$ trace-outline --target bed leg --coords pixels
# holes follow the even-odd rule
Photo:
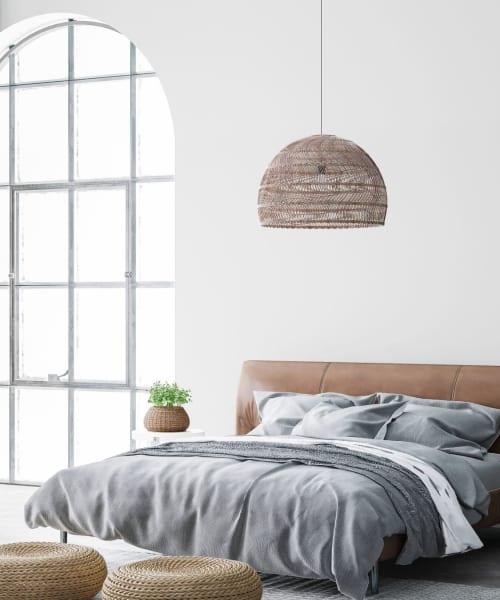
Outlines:
[[[68,539],[68,535],[67,531],[60,531],[60,543],[67,544]]]
[[[369,573],[369,582],[368,591],[370,596],[379,594],[379,565],[378,560]]]

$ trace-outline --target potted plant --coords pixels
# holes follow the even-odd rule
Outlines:
[[[183,406],[191,401],[191,395],[190,390],[182,388],[176,383],[171,384],[167,382],[163,383],[156,381],[149,390],[150,394],[148,401],[152,405],[146,413],[144,419],[144,425],[148,431],[159,432],[170,432],[185,431],[189,426],[190,422],[189,417]]]

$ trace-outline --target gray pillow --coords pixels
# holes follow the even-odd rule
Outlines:
[[[387,426],[385,434],[377,436],[385,440],[411,442],[419,444],[449,453],[480,459],[488,452],[485,448],[474,442],[455,435],[445,424],[440,415],[432,416],[424,406],[412,411],[405,411]],[[386,404],[382,406],[389,406],[392,404]],[[441,410],[451,410],[449,409],[437,409]]]
[[[379,432],[385,433],[385,429],[388,423],[404,410],[405,402],[395,402],[383,405],[378,404],[355,406],[341,409],[329,400],[324,400],[309,411],[293,430],[291,434],[319,438],[332,439],[344,437],[357,437],[374,439]]]
[[[372,403],[377,400],[377,394],[366,396],[352,396],[335,393],[325,393],[312,395],[293,392],[282,392],[254,391],[254,397],[258,407],[261,423],[251,431],[249,435],[290,435],[293,429],[310,409],[326,399],[330,401],[340,408],[345,408],[357,405],[364,405]]]
[[[407,401],[405,415],[411,413],[418,417],[419,429],[413,435],[429,441],[420,443],[441,449],[444,444],[450,447],[460,447],[460,440],[467,442],[472,442],[477,446],[482,447],[481,454],[491,447],[500,434],[500,410],[475,403],[443,400],[430,400],[397,394],[379,394],[381,404],[394,402]],[[410,417],[405,417],[404,433],[402,422],[391,424],[391,431],[387,430],[387,435],[409,435],[411,428]],[[440,429],[447,434],[447,441],[439,441]],[[429,431],[425,433],[426,417],[428,421]],[[417,426],[417,418],[413,426]]]

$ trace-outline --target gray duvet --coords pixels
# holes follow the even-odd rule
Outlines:
[[[165,450],[147,450],[61,471],[48,480],[29,500],[25,509],[26,522],[30,527],[47,526],[104,539],[122,539],[137,546],[166,554],[219,556],[246,561],[260,571],[310,578],[336,579],[339,589],[346,595],[356,599],[363,598],[367,587],[367,576],[381,552],[385,536],[406,532],[409,540],[398,562],[405,564],[422,555],[439,555],[441,551],[440,534],[424,488],[411,488],[413,499],[403,499],[393,490],[402,486],[398,471],[371,459],[363,466],[363,458],[341,452],[315,462],[308,459],[318,455],[318,445],[302,446],[300,458],[291,451],[279,456],[270,448],[268,457],[253,443],[255,455],[251,456],[250,451],[214,454],[209,447],[193,456],[193,444],[164,444]],[[415,455],[441,470],[451,483],[468,519],[473,523],[488,511],[488,493],[470,465],[459,457],[415,444],[380,440],[376,445],[392,448]],[[419,485],[402,472],[406,486]],[[242,445],[245,439],[228,438]]]

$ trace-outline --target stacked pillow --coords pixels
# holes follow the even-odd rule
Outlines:
[[[395,394],[379,394],[380,405],[400,404],[403,400],[406,404],[404,412],[387,426],[385,434],[376,436],[389,440],[414,442],[450,453],[481,458],[485,455],[498,437],[500,432],[500,410],[475,403],[443,400],[430,400]]]
[[[291,392],[280,392],[254,391],[254,397],[257,404],[261,421],[260,425],[251,431],[250,435],[290,435],[295,427],[311,409],[324,400],[328,400],[335,406],[342,409],[358,405],[367,405],[376,400],[377,394],[366,396],[352,396],[334,393],[310,394],[302,394]]]
[[[313,395],[288,392],[254,392],[262,423],[249,434],[256,435],[296,435],[327,439],[351,437],[409,442],[416,443],[450,453],[482,459],[500,434],[500,410],[473,403],[442,400],[427,400],[399,394],[373,394],[366,396],[350,396],[345,394],[327,393]]]
[[[389,403],[384,405],[375,404],[360,406],[354,406],[340,409],[329,400],[324,400],[311,409],[295,427],[292,431],[293,435],[330,439],[342,437],[357,437],[373,439],[386,431],[387,423],[398,416],[405,409],[405,401]]]

